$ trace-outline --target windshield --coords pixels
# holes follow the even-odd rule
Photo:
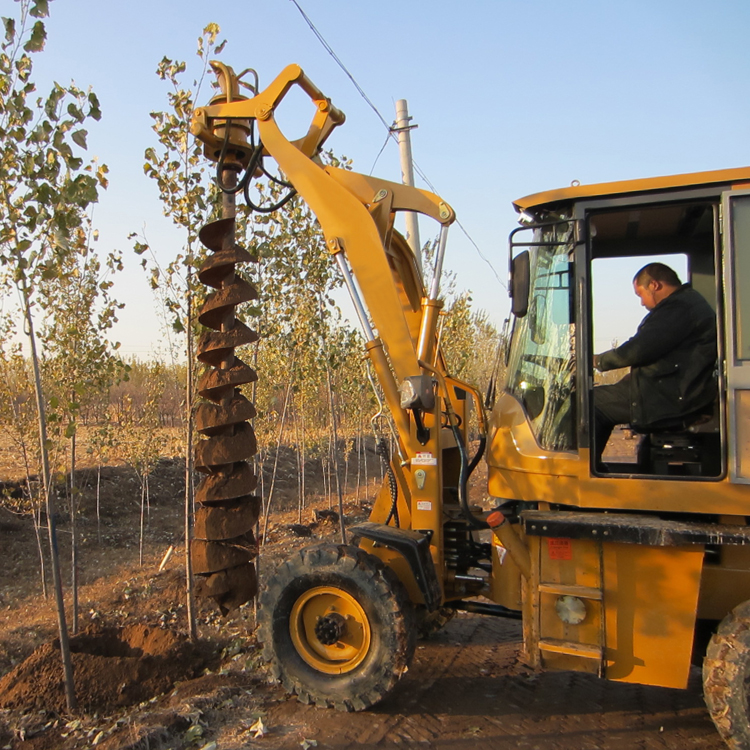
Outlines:
[[[575,336],[573,285],[573,223],[565,221],[534,230],[534,243],[544,243],[530,247],[530,289],[528,313],[515,321],[508,368],[508,390],[523,404],[537,440],[542,448],[559,451],[576,450],[574,409],[575,367]]]

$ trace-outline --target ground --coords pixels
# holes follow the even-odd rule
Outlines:
[[[618,684],[575,673],[533,673],[519,661],[520,628],[517,622],[460,613],[439,633],[419,643],[412,666],[389,698],[368,713],[348,714],[303,705],[266,680],[254,638],[254,612],[251,604],[223,619],[208,603],[200,603],[198,617],[201,640],[196,646],[186,642],[182,532],[183,467],[178,459],[160,461],[151,479],[151,506],[146,529],[143,566],[139,565],[140,488],[135,474],[125,466],[106,467],[101,477],[101,523],[97,529],[94,495],[95,471],[83,476],[80,620],[82,634],[73,639],[79,699],[86,709],[72,716],[65,711],[55,639],[56,623],[52,600],[41,598],[35,536],[30,520],[0,509],[3,562],[0,578],[0,750],[70,750],[95,746],[104,750],[171,748],[222,750],[240,748],[345,750],[399,746],[448,750],[493,748],[566,749],[724,748],[704,708],[697,669],[687,691]],[[300,519],[284,484],[260,559],[261,576],[295,546],[337,539],[338,524],[332,520],[315,521],[314,510],[329,507],[325,498],[312,498],[302,517],[313,536],[300,539],[288,528]],[[349,524],[363,519],[367,511],[364,492],[348,496],[344,514]],[[68,560],[70,529],[64,517],[59,518],[63,560]],[[175,551],[158,570],[170,545]]]

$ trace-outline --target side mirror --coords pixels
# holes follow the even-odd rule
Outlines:
[[[510,283],[510,295],[512,299],[512,313],[519,318],[523,317],[527,314],[528,310],[530,287],[530,258],[529,251],[526,250],[514,257],[511,262]]]

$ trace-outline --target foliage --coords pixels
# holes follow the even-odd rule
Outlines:
[[[32,357],[36,351],[34,314],[45,315],[40,338],[45,374],[43,421],[53,426],[44,448],[51,449],[57,437],[57,453],[61,453],[60,439],[73,438],[82,402],[97,398],[123,371],[105,336],[115,322],[119,305],[111,296],[112,274],[122,267],[117,253],[110,253],[102,262],[90,247],[93,232],[91,207],[97,201],[99,189],[107,187],[107,167],[95,160],[87,163],[76,152],[86,148],[86,121],[101,118],[97,96],[72,84],[65,87],[56,82],[46,98],[37,96],[32,74],[32,54],[43,50],[45,35],[42,19],[47,15],[47,2],[21,2],[19,20],[4,18],[5,37],[0,58],[0,232],[0,258],[3,262],[5,284],[20,291],[26,330],[32,339]]]
[[[6,36],[0,46],[0,259],[6,273],[6,281],[15,284],[20,294],[26,330],[30,344],[39,431],[39,443],[50,541],[68,710],[76,708],[54,521],[54,511],[49,462],[46,417],[34,324],[34,300],[40,284],[60,276],[65,259],[76,253],[73,233],[82,224],[86,209],[97,200],[99,187],[106,187],[106,168],[93,163],[87,165],[75,151],[86,148],[85,121],[101,117],[96,94],[82,90],[73,84],[65,87],[56,82],[46,97],[34,97],[31,55],[44,49],[46,34],[42,19],[48,15],[48,0],[20,0],[18,24],[14,18],[2,18]]]
[[[37,435],[33,379],[28,360],[24,357],[19,342],[13,342],[14,327],[11,318],[5,314],[0,320],[0,424],[9,441],[13,451],[23,466],[26,479],[24,491],[21,497],[5,498],[4,504],[13,508],[15,512],[30,514],[38,508],[40,495],[32,490],[31,477],[38,472],[39,462],[39,445]]]
[[[441,337],[441,344],[448,372],[452,375],[478,388],[481,393],[486,391],[495,361],[501,336],[484,311],[473,311],[471,305],[472,300],[469,292],[462,292],[449,301],[444,313]]]
[[[59,258],[59,272],[53,277],[41,281],[39,305],[46,315],[40,334],[49,400],[48,419],[58,435],[67,438],[73,437],[83,409],[118,381],[127,378],[128,366],[115,355],[118,344],[111,345],[105,337],[117,320],[116,313],[123,306],[111,297],[112,276],[123,267],[119,253],[108,253],[103,262],[90,246],[91,227],[89,218],[73,232],[71,247],[74,251]]]
[[[144,173],[157,183],[164,214],[184,232],[183,247],[163,266],[144,236],[131,235],[136,253],[142,257],[142,265],[149,275],[150,285],[168,315],[168,325],[175,333],[182,333],[193,323],[189,302],[203,291],[193,273],[206,253],[198,239],[199,229],[209,220],[216,209],[217,192],[210,180],[200,144],[189,134],[192,113],[199,100],[211,57],[221,51],[224,43],[215,44],[220,30],[217,24],[207,24],[198,42],[199,74],[192,81],[193,88],[185,87],[183,79],[187,71],[187,64],[164,57],[156,68],[158,77],[172,88],[167,95],[169,110],[150,113],[159,146],[146,148]]]
[[[249,307],[244,312],[256,318],[261,338],[254,353],[260,375],[256,390],[256,404],[259,415],[256,425],[260,444],[270,444],[276,435],[286,384],[294,382],[294,410],[305,426],[307,447],[312,456],[327,451],[329,438],[329,418],[325,363],[327,358],[335,373],[344,364],[356,364],[360,372],[360,388],[365,379],[359,341],[354,347],[358,353],[352,358],[351,346],[358,338],[342,321],[340,312],[332,296],[341,281],[315,217],[307,205],[295,198],[273,214],[249,214],[244,210],[244,221],[240,225],[245,233],[245,242],[259,259],[256,282],[260,299],[260,307]],[[273,185],[260,191],[275,202],[279,197],[279,189]],[[326,159],[337,166],[350,167],[350,162],[328,153]]]
[[[99,187],[105,187],[107,168],[94,163],[85,165],[77,150],[86,148],[85,121],[101,117],[98,99],[92,91],[84,91],[72,84],[66,87],[55,83],[47,97],[35,97],[36,87],[32,79],[32,54],[43,50],[45,37],[43,21],[38,20],[28,29],[32,17],[41,18],[47,15],[47,0],[23,0],[20,4],[20,19],[3,18],[5,38],[0,48],[0,258],[11,280],[32,293],[38,281],[55,277],[59,272],[58,259],[70,252],[72,235],[81,225],[85,209],[97,199]]]
[[[156,462],[160,457],[165,446],[165,436],[159,429],[158,403],[160,396],[160,383],[165,365],[153,361],[147,366],[150,376],[147,381],[147,389],[143,403],[140,409],[135,408],[133,400],[125,398],[125,408],[120,431],[120,444],[125,460],[135,471],[143,487]]]

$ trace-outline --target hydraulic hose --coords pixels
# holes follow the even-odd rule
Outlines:
[[[419,366],[434,374],[441,389],[445,395],[446,411],[451,429],[459,451],[460,459],[460,466],[458,488],[459,502],[466,520],[470,527],[476,529],[490,528],[486,521],[477,517],[469,508],[467,488],[470,471],[467,449],[460,431],[457,418],[452,406],[444,376],[436,368],[420,359]],[[475,457],[471,464],[475,466],[481,456],[480,452],[484,450],[481,444],[478,453],[479,458]]]
[[[388,516],[385,521],[385,525],[389,525],[391,519],[394,519],[396,527],[400,527],[400,521],[398,513],[398,484],[390,462],[390,457],[386,442],[383,438],[377,440],[376,448],[376,452],[381,458],[385,466],[386,475],[388,480],[389,490],[391,497],[391,505]]]
[[[471,476],[479,463],[484,454],[487,440],[486,435],[482,435],[479,440],[479,446],[476,453],[472,459],[469,465],[468,470],[469,476]]]

